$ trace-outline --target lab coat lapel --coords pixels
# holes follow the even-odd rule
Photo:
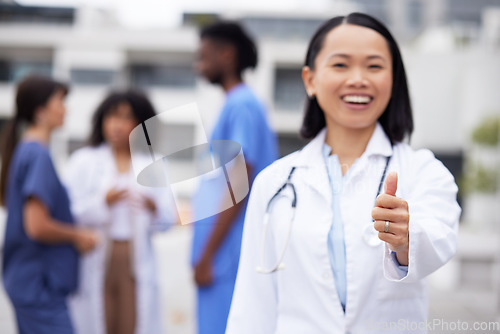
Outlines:
[[[313,140],[301,150],[295,166],[304,169],[304,176],[303,181],[317,191],[330,203],[332,195],[325,163],[322,152],[323,146],[326,136],[326,128],[323,128]],[[366,149],[361,158],[367,159],[370,155],[377,155],[388,156],[392,155],[393,150],[389,139],[385,133],[381,125],[377,122],[374,132],[371,137]],[[351,177],[355,176],[360,170],[360,166],[356,166],[355,170],[351,173]]]
[[[330,186],[325,164],[322,153],[322,149],[326,135],[326,128],[324,128],[313,140],[300,151],[296,165],[299,169],[304,169],[304,173],[303,182],[314,189],[330,203],[331,201],[331,195]]]

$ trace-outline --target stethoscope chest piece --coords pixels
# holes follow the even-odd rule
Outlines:
[[[363,229],[362,233],[362,237],[364,241],[368,246],[375,247],[379,246],[382,242],[383,241],[379,239],[377,230],[375,230],[373,223],[368,223]]]

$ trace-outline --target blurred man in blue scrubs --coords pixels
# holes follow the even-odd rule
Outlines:
[[[196,66],[198,73],[212,83],[221,86],[226,95],[226,100],[211,136],[211,140],[231,140],[239,143],[242,147],[250,185],[257,174],[277,158],[277,144],[275,135],[270,128],[266,119],[266,110],[242,79],[243,70],[257,66],[257,50],[253,41],[238,24],[231,22],[219,22],[204,28],[201,32],[201,38]],[[195,279],[198,289],[198,334],[221,334],[225,332],[238,266],[242,232],[247,201],[243,200],[220,214],[195,221],[192,257]],[[206,208],[221,206],[226,199],[221,187],[207,179],[202,182],[198,191],[193,200],[194,217],[201,217]]]

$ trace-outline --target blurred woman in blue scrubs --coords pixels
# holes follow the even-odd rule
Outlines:
[[[74,333],[65,298],[77,287],[78,252],[84,253],[94,248],[97,240],[93,232],[74,228],[68,195],[58,176],[49,153],[48,146],[52,131],[63,124],[65,110],[64,99],[68,91],[66,86],[49,78],[37,76],[29,76],[18,84],[16,99],[16,113],[5,134],[2,147],[2,164],[0,184],[0,198],[8,213],[6,226],[2,265],[4,286],[15,310],[19,333],[38,333],[63,334]]]

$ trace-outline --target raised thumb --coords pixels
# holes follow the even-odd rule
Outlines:
[[[385,182],[385,187],[384,185],[385,191],[385,193],[389,195],[395,196],[397,188],[398,176],[399,175],[395,172],[389,172],[387,176]]]

